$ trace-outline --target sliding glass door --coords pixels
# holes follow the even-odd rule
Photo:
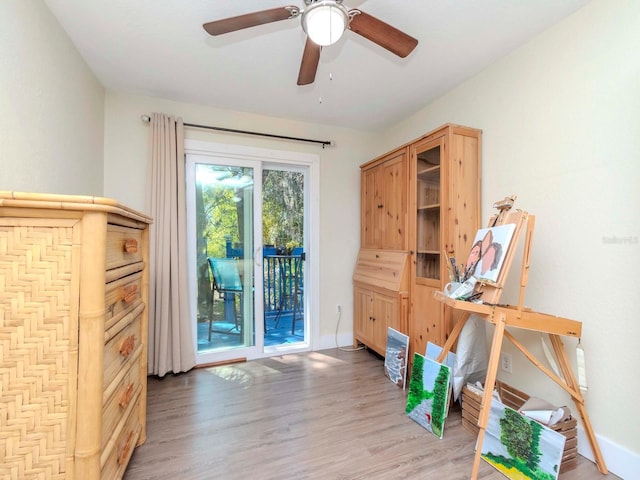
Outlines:
[[[282,347],[306,341],[307,334],[305,308],[305,278],[307,253],[305,249],[305,170],[288,168],[282,166],[266,165],[262,172],[262,262],[264,321],[265,334],[264,341],[266,349]]]
[[[308,286],[307,245],[308,222],[306,212],[309,170],[305,165],[275,163],[269,159],[241,158],[231,155],[187,153],[187,193],[190,251],[192,306],[197,363],[201,364],[245,358],[256,358],[293,349],[308,349],[310,345]]]
[[[253,350],[261,350],[260,340],[262,332],[255,321],[257,305],[255,292],[256,280],[254,248],[256,234],[254,230],[256,211],[259,207],[256,201],[256,190],[260,191],[260,182],[256,186],[255,178],[260,175],[260,164],[255,162],[223,160],[207,156],[187,155],[188,191],[191,216],[190,228],[195,249],[192,254],[193,273],[191,277],[196,288],[191,289],[195,297],[195,322],[197,354],[222,352],[222,360],[231,355],[245,356]]]

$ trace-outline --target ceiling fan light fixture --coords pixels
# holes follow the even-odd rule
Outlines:
[[[340,38],[348,26],[349,18],[348,10],[340,3],[335,0],[321,0],[313,3],[306,8],[302,15],[301,21],[303,29],[314,43],[321,46],[327,46],[336,43]]]

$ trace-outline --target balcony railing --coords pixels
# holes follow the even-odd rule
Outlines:
[[[275,316],[280,316],[284,314],[302,314],[303,307],[304,277],[304,264],[305,256],[303,252],[290,255],[263,255],[264,294],[264,311],[266,317]]]

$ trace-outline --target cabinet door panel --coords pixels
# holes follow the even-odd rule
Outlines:
[[[408,151],[406,147],[390,154],[372,165],[367,166],[362,170],[361,185],[361,247],[396,250],[407,250],[408,200]]]
[[[382,194],[378,189],[381,184],[381,171],[378,167],[373,169],[367,170],[362,173],[362,214],[361,243],[363,248],[376,248],[380,245],[381,231],[381,213],[383,206]]]
[[[414,159],[415,165],[415,197],[412,201],[415,206],[415,241],[416,263],[415,277],[440,281],[442,269],[442,261],[443,235],[442,222],[446,217],[447,201],[443,184],[446,165],[442,158],[446,149],[446,139],[442,137],[416,146]]]
[[[386,349],[387,327],[391,326],[393,328],[398,329],[397,300],[393,297],[380,294],[374,294],[374,304],[373,325],[374,343],[384,352]]]
[[[383,210],[381,248],[384,249],[405,249],[407,200],[407,168],[406,157],[404,154],[390,161],[386,162],[383,166],[382,176],[384,188],[384,206]]]
[[[412,298],[412,304],[414,311],[414,316],[409,331],[412,353],[416,353],[425,354],[427,341],[443,346],[444,331],[442,326],[443,306],[439,301],[434,298],[433,292],[440,289],[422,285],[417,285],[413,288],[415,293]]]
[[[372,342],[374,337],[373,332],[373,323],[372,319],[373,315],[373,294],[370,290],[359,287],[354,287],[354,335],[356,339],[368,345]]]
[[[456,186],[450,192],[448,202],[451,221],[447,223],[445,234],[445,250],[454,251],[457,257],[464,259],[471,249],[475,234],[480,225],[479,207],[480,203],[479,138],[460,135],[454,135],[451,144],[452,154],[457,161],[452,162],[448,171],[449,183]]]

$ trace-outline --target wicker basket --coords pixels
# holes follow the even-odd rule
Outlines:
[[[575,418],[571,417],[569,419],[549,427],[551,429],[564,435],[566,439],[563,455],[560,468],[560,473],[574,469],[577,465],[577,422]],[[465,385],[462,390],[462,423],[463,427],[472,433],[477,435],[479,429],[478,425],[479,411],[482,398],[482,394],[476,392]],[[520,409],[525,402],[531,397],[527,394],[518,390],[503,382],[497,381],[496,388],[503,404],[516,410]]]

